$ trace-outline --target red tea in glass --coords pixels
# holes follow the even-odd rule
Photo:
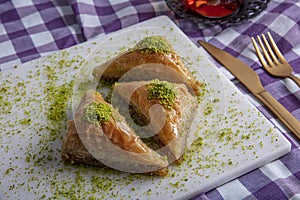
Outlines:
[[[220,18],[228,16],[233,14],[239,10],[243,3],[243,0],[185,0],[185,4],[188,9],[195,12],[203,16],[211,18]]]

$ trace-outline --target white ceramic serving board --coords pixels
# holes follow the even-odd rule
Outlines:
[[[187,199],[199,193],[205,192],[278,158],[290,151],[290,144],[282,135],[238,90],[217,68],[208,58],[206,53],[188,39],[169,18],[162,16],[136,25],[106,36],[100,36],[91,41],[79,45],[24,64],[12,70],[4,71],[0,73],[0,176],[0,199],[75,199]],[[65,106],[64,102],[68,101],[67,117],[71,118],[72,94],[63,95],[74,88],[71,83],[75,83],[77,89],[84,78],[91,79],[91,70],[95,65],[103,62],[130,47],[144,37],[150,35],[163,35],[170,41],[174,48],[199,79],[207,85],[207,90],[200,104],[193,122],[191,139],[188,141],[193,144],[187,149],[182,165],[171,165],[168,177],[160,177],[140,175],[135,175],[87,166],[68,165],[61,162],[60,153],[61,142],[66,130],[67,119],[63,113],[54,115],[50,110]],[[62,94],[63,98],[56,98],[57,94]]]

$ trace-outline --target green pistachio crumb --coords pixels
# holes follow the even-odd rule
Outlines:
[[[21,120],[20,119],[20,124],[25,125],[30,125],[32,121],[31,118],[26,118]]]
[[[85,122],[87,122],[93,124],[99,124],[99,122],[109,122],[112,116],[112,108],[108,105],[104,103],[98,102],[100,103],[92,102],[92,103],[84,108],[84,112],[82,117],[81,119]]]
[[[178,188],[180,187],[180,182],[178,181],[174,183],[170,182],[169,184],[173,187]]]
[[[207,103],[207,104],[204,109],[204,114],[205,116],[210,115],[213,111],[213,105],[211,103]]]
[[[167,40],[167,39],[161,36],[151,36],[145,38],[140,42],[136,45],[135,49],[141,50],[144,53],[163,53],[163,54],[167,53],[174,52],[174,51],[171,45]]]
[[[147,190],[147,195],[151,195],[152,194],[152,190],[150,189]]]
[[[158,99],[159,103],[166,108],[170,109],[173,105],[175,103],[176,93],[175,89],[173,84],[164,81],[160,81],[156,79],[157,80],[150,81],[152,82],[148,84],[148,89],[149,93],[148,98],[150,100],[154,99]]]

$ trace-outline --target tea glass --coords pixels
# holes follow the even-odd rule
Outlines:
[[[242,5],[243,5],[243,0],[185,0],[185,5],[187,9],[197,13],[205,17],[210,18],[220,18],[227,17],[229,16],[237,13]]]

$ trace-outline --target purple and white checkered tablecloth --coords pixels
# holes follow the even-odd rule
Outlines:
[[[28,0],[24,1],[14,0],[0,0],[0,70],[10,70],[15,66],[58,50],[73,46],[88,40],[100,34],[107,34],[157,16],[167,15],[195,42],[199,39],[207,41],[225,50],[238,58],[253,68],[260,77],[265,88],[300,121],[300,90],[290,80],[270,77],[261,67],[252,47],[250,37],[270,31],[285,57],[293,67],[295,74],[300,75],[300,2],[296,0],[272,0],[268,5],[267,9],[256,17],[242,24],[230,27],[222,26],[208,26],[198,25],[186,19],[178,18],[167,6],[165,1],[159,0],[53,0]],[[195,197],[192,199],[288,199],[292,200],[300,199],[300,143],[292,137],[290,132],[281,125],[274,115],[258,102],[254,102],[255,106],[272,122],[277,126],[292,144],[291,152],[277,160],[213,190]],[[233,78],[234,83],[245,95],[249,96],[249,91]]]

